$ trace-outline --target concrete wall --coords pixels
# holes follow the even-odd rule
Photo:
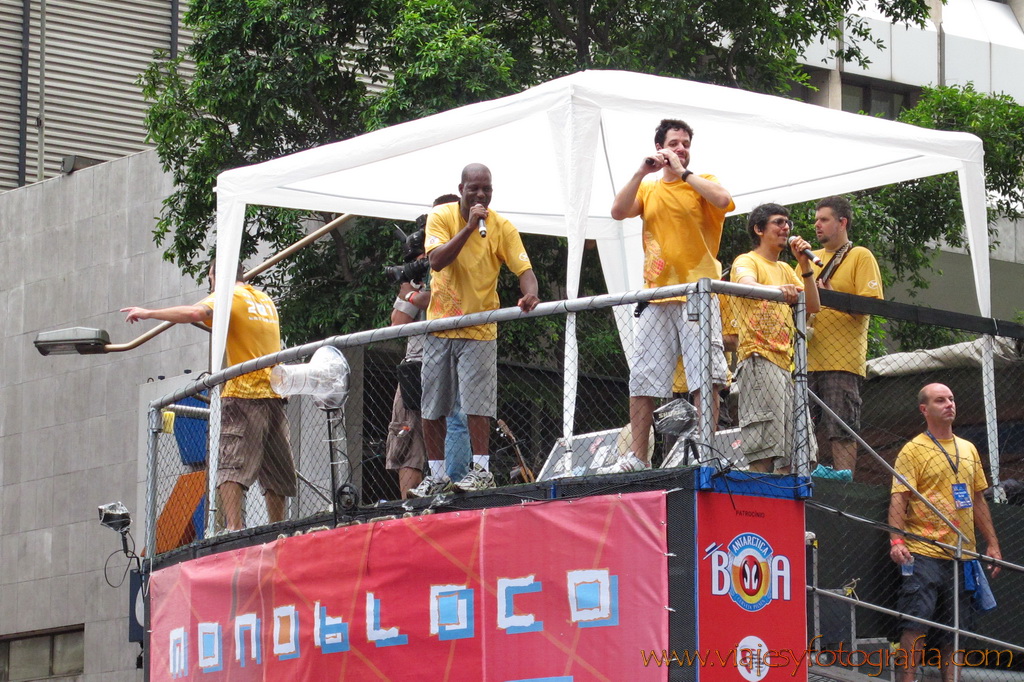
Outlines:
[[[97,505],[122,499],[134,514],[133,534],[141,552],[145,511],[137,506],[146,472],[140,469],[139,405],[140,386],[192,370],[194,376],[206,368],[208,335],[192,327],[176,327],[133,352],[91,356],[41,356],[31,344],[37,332],[73,326],[99,327],[108,330],[114,343],[129,340],[156,323],[146,322],[129,327],[118,310],[131,304],[155,307],[197,301],[206,293],[162,259],[151,235],[163,199],[172,189],[153,152],[145,152],[0,194],[0,308],[3,312],[0,393],[0,636],[85,624],[85,681],[113,682],[142,680],[134,665],[139,645],[127,643],[127,582],[118,590],[106,586],[103,569],[109,555],[121,548],[118,536],[97,523]],[[128,561],[120,553],[110,559],[108,575],[116,584]]]

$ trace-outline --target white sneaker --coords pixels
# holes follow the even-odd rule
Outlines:
[[[644,463],[636,457],[634,453],[630,452],[610,465],[597,469],[596,473],[601,475],[608,474],[628,473],[646,470],[650,468],[649,464]]]
[[[465,492],[488,489],[495,487],[493,475],[488,471],[475,463],[470,468],[468,472],[461,480],[454,484],[455,488]]]
[[[452,480],[447,475],[435,476],[431,475],[426,477],[416,486],[407,492],[407,497],[420,498],[430,497],[447,492],[452,488]]]

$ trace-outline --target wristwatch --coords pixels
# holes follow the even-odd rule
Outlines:
[[[681,180],[685,182],[689,176],[693,174],[693,171],[686,169],[685,168],[681,175]]]

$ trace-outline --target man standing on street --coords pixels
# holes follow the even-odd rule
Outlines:
[[[493,487],[494,481],[489,469],[490,420],[497,415],[497,327],[494,323],[427,334],[425,339],[422,372],[423,397],[421,407],[430,474],[408,494],[414,497],[435,495],[454,487],[462,492]],[[475,163],[464,167],[459,185],[460,201],[435,207],[427,221],[425,247],[433,272],[427,318],[433,320],[498,309],[500,305],[497,289],[498,274],[503,263],[518,277],[521,294],[517,304],[525,312],[531,312],[539,302],[537,280],[519,234],[511,222],[489,208],[493,192],[491,172],[485,165]],[[457,395],[467,419],[474,461],[465,477],[453,484],[444,472],[445,418],[454,412]]]
[[[614,199],[610,214],[615,221],[638,216],[643,217],[644,287],[651,288],[695,282],[701,278],[721,279],[722,267],[717,258],[726,214],[735,208],[730,193],[710,174],[698,175],[689,169],[692,128],[682,120],[664,119],[657,128],[654,140],[656,151],[645,158]],[[701,375],[698,323],[687,319],[684,298],[655,301],[642,309],[634,329],[634,348],[630,372],[630,421],[632,440],[631,452],[600,472],[609,473],[636,471],[650,467],[647,454],[655,398],[670,398],[677,357],[682,356],[685,370],[693,385],[698,386]],[[710,312],[712,321],[712,424],[717,424],[718,390],[725,385],[727,370],[723,349],[719,305],[713,305]],[[646,182],[647,176],[659,171],[662,177]],[[698,391],[694,397],[699,410],[701,397]]]
[[[296,476],[290,445],[290,433],[283,400],[270,386],[270,367],[231,379],[225,384],[221,396],[221,435],[217,483],[227,531],[242,530],[243,526],[242,502],[246,490],[258,479],[263,487],[269,524],[284,520],[286,497],[296,496]],[[244,267],[239,263],[236,274],[226,348],[227,364],[231,366],[280,351],[281,345],[278,313],[271,297],[243,281]],[[197,304],[155,309],[136,307],[122,309],[129,324],[147,318],[183,324],[198,322],[212,326],[214,298],[213,293]],[[215,271],[212,264],[209,273],[211,291],[214,287]]]
[[[869,316],[823,307],[809,324],[813,329],[808,345],[808,388],[855,431],[859,431],[861,406],[860,389],[865,375]],[[874,255],[866,247],[853,245],[847,236],[853,219],[850,202],[842,196],[830,196],[819,201],[816,208],[815,227],[817,239],[823,248],[814,252],[824,265],[815,267],[816,282],[819,288],[873,298],[883,298],[880,270]],[[838,422],[812,403],[812,415],[821,415],[816,421],[830,445],[833,467],[820,466],[815,475],[852,481],[856,466],[857,442]]]
[[[975,446],[953,434],[952,426],[956,416],[956,406],[953,394],[947,386],[936,383],[924,386],[918,394],[919,410],[926,421],[926,430],[904,446],[897,457],[895,469],[907,482],[893,479],[888,518],[889,525],[897,531],[890,535],[890,559],[904,568],[897,609],[902,613],[948,625],[953,623],[954,571],[967,564],[954,560],[954,550],[933,543],[956,547],[958,543],[957,527],[967,537],[962,549],[975,551],[977,529],[986,543],[988,556],[998,560],[1002,558],[990,511],[983,494],[987,486],[985,473]],[[924,652],[920,646],[928,627],[910,620],[901,622],[901,647],[908,657],[907,665],[901,672],[901,682],[912,682],[915,678],[915,669]],[[929,634],[940,653],[945,682],[954,680],[952,632],[936,629]],[[972,626],[972,604],[964,590],[964,573],[959,578],[961,593],[959,608],[960,627],[970,630]],[[912,489],[931,502],[941,515],[937,514],[912,493]],[[992,566],[990,575],[997,576],[1000,567]]]

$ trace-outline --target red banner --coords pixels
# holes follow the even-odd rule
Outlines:
[[[804,531],[803,503],[798,501],[711,492],[697,493],[698,627],[698,645],[692,657],[699,668],[701,681],[752,682],[807,679],[807,654]]]
[[[666,680],[666,669],[644,665],[640,651],[668,647],[665,493],[660,491],[430,515],[338,528],[202,558],[155,572],[150,581],[150,680],[168,680],[375,680],[534,682]]]

